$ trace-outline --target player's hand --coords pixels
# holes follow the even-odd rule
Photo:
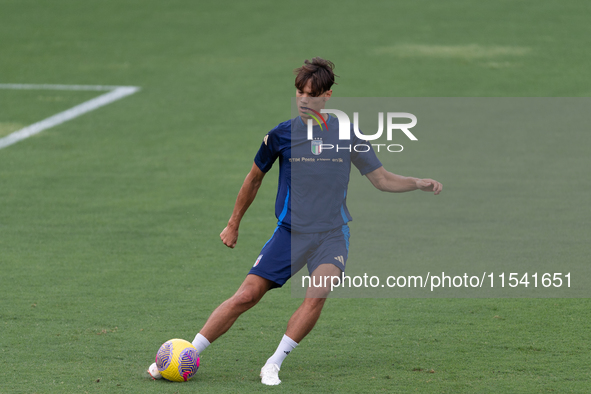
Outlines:
[[[233,249],[236,245],[238,236],[238,228],[233,226],[227,225],[221,233],[220,237],[223,243],[227,246]]]
[[[439,194],[442,190],[443,187],[441,183],[436,181],[432,179],[417,179],[416,184],[417,188],[423,191],[430,192],[434,192],[435,195]]]

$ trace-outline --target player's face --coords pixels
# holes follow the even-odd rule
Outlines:
[[[298,113],[303,119],[307,119],[311,118],[310,114],[311,110],[318,112],[325,107],[326,101],[330,98],[332,94],[332,90],[329,90],[316,97],[312,95],[312,89],[311,87],[312,81],[309,79],[303,90],[296,89],[296,98],[298,109]]]

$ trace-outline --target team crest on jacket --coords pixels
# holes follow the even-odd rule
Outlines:
[[[311,153],[315,155],[320,155],[322,151],[322,139],[315,139],[311,141]]]
[[[254,264],[253,267],[256,267],[259,263],[263,256],[262,254],[260,255],[259,255]]]

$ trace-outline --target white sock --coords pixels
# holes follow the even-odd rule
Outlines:
[[[198,333],[192,343],[195,347],[200,355],[203,350],[205,350],[210,344],[210,343],[204,336],[199,333]]]
[[[266,364],[277,364],[280,368],[283,361],[287,356],[298,344],[286,335],[284,335],[275,353],[267,360]]]

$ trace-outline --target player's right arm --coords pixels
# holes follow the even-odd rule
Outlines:
[[[254,200],[265,175],[254,162],[250,171],[246,177],[236,199],[234,209],[228,224],[221,233],[220,237],[223,243],[230,248],[234,248],[237,242],[239,226],[242,218],[251,204]]]

